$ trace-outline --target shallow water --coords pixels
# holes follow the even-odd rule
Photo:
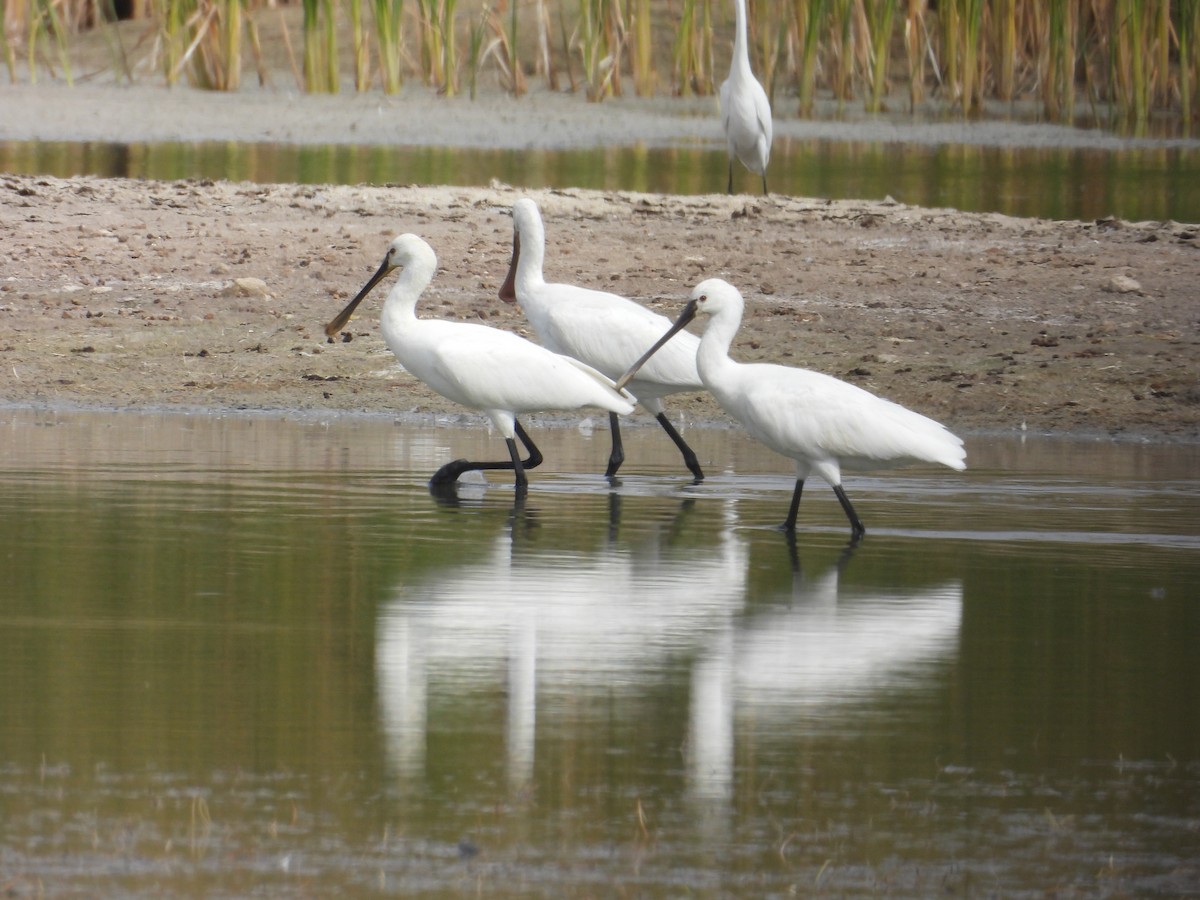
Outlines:
[[[1200,152],[1181,146],[1116,150],[1079,147],[939,145],[778,138],[773,146],[769,185],[772,191],[793,196],[877,200],[889,197],[913,205],[1059,219],[1090,220],[1113,216],[1134,221],[1167,219],[1200,223]],[[688,145],[670,148],[608,147],[578,151],[487,150],[441,147],[261,144],[224,142],[136,144],[25,142],[0,142],[0,172],[59,176],[88,175],[157,179],[209,178],[268,183],[356,183],[485,186],[496,180],[524,188],[582,188],[690,194],[721,192],[725,189],[728,161],[724,147]],[[756,194],[757,178],[738,168],[737,189]]]
[[[690,486],[670,445],[655,427],[628,429],[626,474],[615,488],[596,473],[608,451],[605,429],[536,428],[547,459],[519,507],[507,482],[463,486],[455,503],[431,498],[424,481],[446,459],[503,450],[483,429],[394,423],[387,419],[60,412],[0,410],[0,881],[11,895],[402,896],[785,896],[826,891],[841,895],[1187,894],[1200,882],[1200,721],[1199,717],[1200,447],[971,438],[967,474],[919,469],[847,480],[869,534],[853,551],[833,493],[813,487],[805,498],[795,552],[776,530],[791,491],[785,464],[731,431],[687,430],[711,477]]]

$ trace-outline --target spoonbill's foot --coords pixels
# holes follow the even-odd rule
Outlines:
[[[476,467],[466,459],[459,459],[446,464],[434,473],[429,482],[430,486],[441,487],[454,484],[462,474]]]

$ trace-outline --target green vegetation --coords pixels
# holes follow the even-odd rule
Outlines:
[[[267,81],[264,43],[282,44],[300,85],[310,92],[336,92],[344,86],[395,93],[409,75],[452,96],[465,75],[472,97],[489,66],[502,89],[520,95],[534,77],[559,90],[559,73],[592,102],[622,93],[625,77],[640,94],[710,95],[723,77],[732,34],[732,4],[726,0],[420,0],[369,0],[334,0],[294,0],[291,5],[255,0],[147,0],[132,5],[136,18],[117,27],[112,0],[0,0],[0,49],[10,81],[48,76],[71,83],[80,76],[82,48],[107,48],[103,62],[89,56],[87,78],[108,67],[122,81],[158,72],[168,85],[183,80],[201,89],[238,90],[245,56]],[[1154,115],[1176,116],[1188,127],[1195,125],[1200,0],[843,0],[750,0],[751,62],[781,113],[811,114],[822,97],[875,110],[927,103],[976,115],[987,102],[1034,101],[1049,120],[1070,121],[1085,107],[1096,120],[1108,116],[1141,128]],[[293,38],[304,48],[302,70],[292,55]]]

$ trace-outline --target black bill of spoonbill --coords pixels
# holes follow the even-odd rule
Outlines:
[[[545,234],[541,213],[532,199],[521,198],[512,206],[514,233],[511,263],[499,293],[502,300],[519,304],[542,344],[554,352],[568,355],[615,379],[626,371],[638,357],[671,323],[669,319],[619,295],[569,284],[546,283],[544,276]],[[705,477],[696,455],[665,415],[662,399],[674,393],[704,390],[695,362],[699,339],[687,332],[647,364],[630,385],[631,391],[660,424],[682,454],[684,463],[698,482]],[[625,459],[617,413],[610,412],[612,447],[605,476],[614,477]]]
[[[713,278],[696,285],[686,306],[670,329],[642,358],[648,359],[700,313],[712,317],[701,338],[697,361],[701,380],[727,414],[739,421],[751,436],[796,463],[796,483],[783,530],[793,535],[805,478],[815,473],[831,485],[851,525],[853,541],[866,531],[842,486],[841,469],[866,470],[916,462],[937,463],[960,471],[966,468],[963,442],[940,423],[848,383],[814,371],[767,363],[743,364],[729,357],[729,348],[742,320],[744,302],[741,293],[726,281]],[[634,377],[641,360],[616,383],[622,385]]]
[[[772,140],[772,118],[769,99],[765,91],[753,74],[749,64],[746,0],[735,0],[735,35],[729,77],[720,85],[719,98],[723,129],[726,137],[729,157],[728,193],[733,194],[733,170],[735,157],[751,172],[762,177],[763,195],[767,194],[766,170],[768,166]]]
[[[431,281],[438,265],[434,251],[421,237],[404,233],[393,240],[380,267],[351,302],[324,329],[330,338],[342,330],[362,300],[395,268],[402,271],[386,299],[381,316],[381,330],[386,343],[405,370],[451,401],[486,414],[504,437],[509,451],[510,461],[474,462],[462,459],[445,464],[431,479],[431,486],[450,486],[466,471],[512,469],[519,492],[528,486],[525,470],[541,464],[542,456],[516,417],[533,411],[566,411],[592,406],[622,415],[632,412],[635,398],[616,389],[608,377],[581,362],[539,346],[515,334],[479,324],[417,318],[415,309],[418,299]],[[520,440],[530,455],[522,461],[515,439]]]

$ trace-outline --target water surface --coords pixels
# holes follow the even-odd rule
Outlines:
[[[431,497],[424,481],[446,459],[504,451],[483,429],[398,425],[385,419],[11,411],[0,412],[0,873],[15,895],[400,896],[722,896],[995,894],[1186,895],[1200,878],[1200,723],[1197,718],[1200,555],[1200,447],[969,438],[967,474],[920,469],[848,481],[869,535],[854,549],[832,492],[811,488],[794,549],[774,529],[791,495],[786,465],[733,431],[690,428],[686,435],[712,477],[693,486],[657,427],[628,429],[626,474],[615,487],[597,474],[608,452],[604,429],[538,429],[547,458],[522,505],[504,480],[463,487],[455,501]]]
[[[881,200],[889,196],[905,204],[1056,219],[1091,220],[1112,216],[1134,221],[1166,219],[1200,223],[1200,153],[1183,145],[1115,150],[1068,146],[1036,147],[781,139],[774,141],[769,177],[772,192],[804,197]],[[371,145],[305,145],[228,142],[138,144],[27,142],[0,142],[0,171],[58,176],[89,175],[167,180],[205,178],[266,183],[355,183],[485,186],[496,180],[522,188],[581,188],[684,194],[715,193],[725,190],[728,160],[723,145],[689,143],[670,148],[624,147],[550,151]],[[737,167],[737,187],[753,195],[759,191],[758,178]]]

